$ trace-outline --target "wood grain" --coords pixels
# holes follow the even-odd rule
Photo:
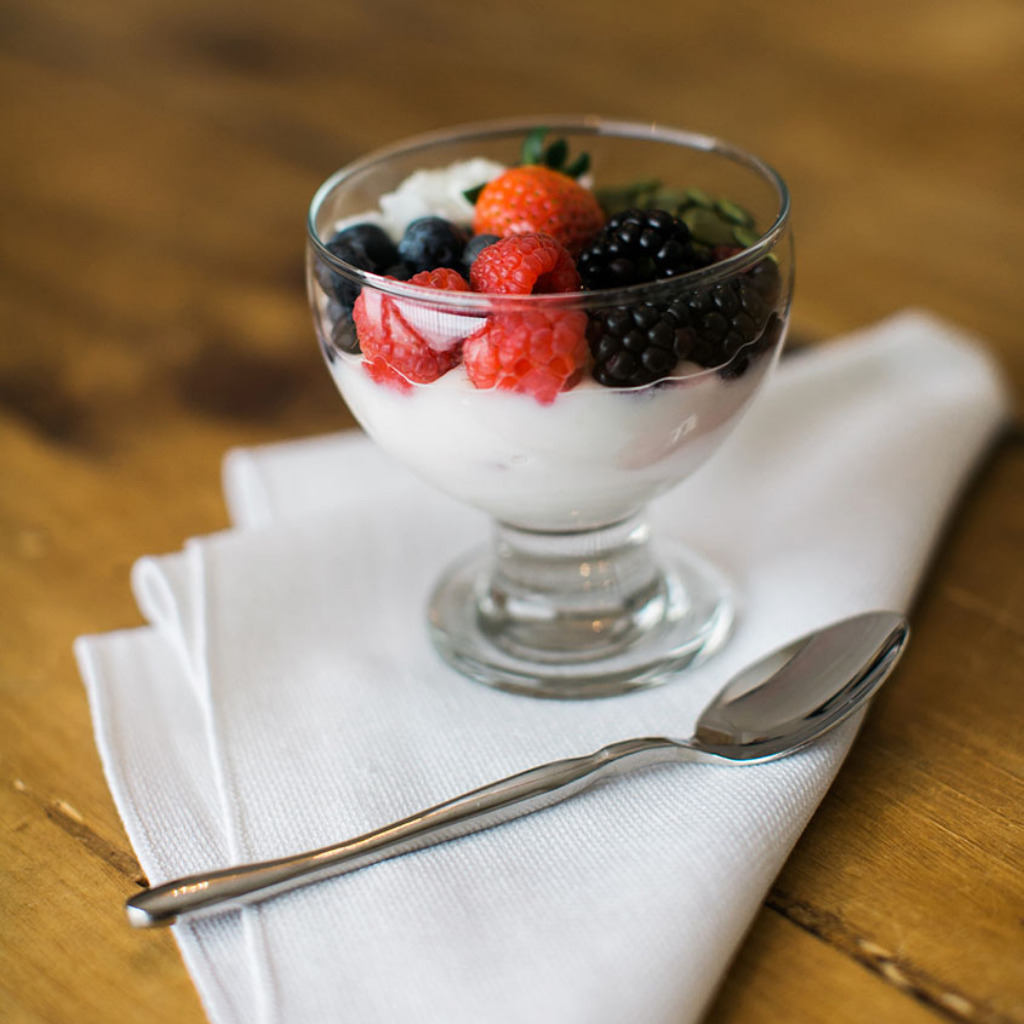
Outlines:
[[[782,170],[793,190],[799,266],[794,329],[823,338],[910,305],[928,307],[980,334],[1004,366],[1017,396],[1024,382],[1021,270],[1024,226],[1024,8],[1014,0],[934,0],[684,4],[488,5],[239,0],[9,0],[0,9],[0,127],[2,131],[0,269],[0,1021],[26,1022],[202,1021],[203,1013],[170,936],[128,931],[120,904],[142,881],[104,782],[69,644],[76,635],[138,623],[126,576],[138,554],[176,549],[185,537],[225,526],[218,471],[224,449],[352,426],[316,354],[302,286],[304,210],[319,180],[358,153],[416,131],[492,116],[581,110],[674,123],[720,134],[761,153]],[[772,891],[708,1015],[711,1023],[1024,1022],[1024,875],[1022,871],[1024,598],[1024,444],[1018,430],[1000,444],[955,513],[914,612],[914,642],[896,677],[874,706],[850,759]]]

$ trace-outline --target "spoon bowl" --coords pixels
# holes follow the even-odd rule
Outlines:
[[[170,924],[184,915],[207,915],[275,896],[295,888],[486,829],[558,803],[601,780],[654,764],[689,761],[749,765],[778,759],[806,746],[861,709],[895,667],[909,636],[909,627],[901,615],[883,610],[842,620],[790,643],[736,675],[701,714],[692,739],[645,737],[619,741],[588,755],[551,762],[485,786],[374,831],[329,847],[261,863],[244,865],[172,881],[140,893],[127,902],[128,921],[137,928]]]
[[[766,656],[734,677],[699,716],[693,738],[682,743],[729,760],[761,762],[785,756],[809,744],[850,716],[873,695],[890,673],[910,636],[907,622],[894,612],[878,611],[846,619],[801,638]]]

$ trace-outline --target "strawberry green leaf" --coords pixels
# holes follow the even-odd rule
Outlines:
[[[549,130],[547,127],[537,127],[528,133],[522,145],[521,156],[521,163],[527,165],[544,163],[544,140]]]
[[[590,166],[590,155],[586,152],[582,152],[564,169],[564,173],[568,176],[577,179],[587,172]]]
[[[568,146],[564,138],[557,139],[546,148],[543,154],[543,161],[545,165],[554,170],[561,170],[568,154]]]

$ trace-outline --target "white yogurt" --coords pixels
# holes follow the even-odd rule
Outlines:
[[[374,381],[363,371],[361,357],[338,352],[331,365],[333,376],[350,409],[371,438],[439,489],[512,525],[542,531],[586,529],[621,521],[690,474],[711,455],[734,425],[740,412],[764,378],[772,360],[767,356],[756,360],[742,377],[728,382],[711,371],[637,390],[608,389],[589,379],[545,406],[529,395],[475,388],[460,365],[435,382],[403,391]]]

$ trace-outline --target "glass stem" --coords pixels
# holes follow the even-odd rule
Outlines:
[[[649,526],[642,514],[607,527],[579,532],[547,533],[529,531],[499,523],[494,531],[492,569],[477,580],[478,624],[494,643],[511,652],[545,653],[555,662],[564,657],[608,656],[610,650],[624,650],[666,611],[667,582],[651,551]]]

